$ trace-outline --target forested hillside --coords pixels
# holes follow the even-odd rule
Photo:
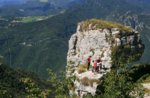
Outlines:
[[[11,97],[18,98],[54,98],[54,97],[58,98],[65,97],[74,98],[78,97],[74,95],[73,96],[69,96],[69,90],[74,88],[73,82],[69,80],[72,78],[67,79],[65,78],[63,73],[56,74],[50,70],[47,72],[49,72],[49,76],[48,80],[41,80],[33,73],[26,72],[22,70],[15,70],[2,63],[0,65],[0,76],[1,74],[0,83],[0,97],[3,98],[13,98]],[[143,93],[143,87],[138,83],[150,83],[150,66],[148,65],[134,65],[130,69],[127,67],[123,67],[122,65],[121,69],[114,69],[103,77],[104,81],[97,89],[96,95],[93,97],[97,98],[101,97],[102,98],[106,98],[103,96],[109,96],[109,97],[113,96],[115,97],[120,95],[124,97],[125,96],[129,96],[131,95],[127,95],[129,91],[133,90],[133,88],[138,87],[134,90],[137,91],[142,97],[144,93],[150,93],[149,89],[145,88]],[[88,95],[84,97],[86,98],[90,98],[93,96],[89,95]],[[82,82],[87,83],[88,80],[85,80]],[[119,83],[121,85],[119,85],[115,83]],[[119,71],[118,75],[116,72],[118,72]],[[73,76],[72,79],[74,79]],[[114,89],[116,90],[111,90]],[[117,91],[118,93],[115,92]]]
[[[44,95],[46,92],[46,84],[42,81],[35,75],[33,73],[29,73],[25,72],[22,70],[15,70],[9,67],[4,64],[1,64],[0,67],[0,77],[1,75],[0,82],[0,97],[3,98],[13,98],[11,97],[20,98],[24,97],[29,98],[33,97],[36,98],[40,98],[40,96]]]

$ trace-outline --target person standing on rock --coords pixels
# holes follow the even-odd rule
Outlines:
[[[90,67],[91,57],[90,55],[87,59],[88,67],[87,65],[87,69],[88,71]]]
[[[94,68],[96,72],[97,66],[97,60],[95,60],[94,63]]]
[[[100,72],[102,64],[101,60],[99,58],[97,61],[97,72]]]
[[[91,61],[92,68],[92,72],[94,72],[94,60]]]
[[[79,98],[81,95],[81,91],[79,90],[77,90]]]
[[[94,54],[94,49],[90,49],[90,56],[93,56]]]

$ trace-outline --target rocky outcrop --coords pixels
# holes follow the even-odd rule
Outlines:
[[[97,20],[90,20],[83,22],[79,23],[77,29],[76,33],[72,35],[69,41],[69,48],[67,58],[67,76],[70,77],[75,77],[74,81],[73,79],[74,85],[74,89],[70,90],[70,94],[74,94],[82,96],[81,97],[85,94],[90,93],[95,96],[96,89],[98,85],[100,85],[102,76],[110,71],[112,66],[114,65],[114,61],[112,61],[118,59],[112,59],[113,56],[117,55],[118,57],[122,55],[122,53],[129,53],[123,58],[125,58],[127,62],[128,57],[137,54],[136,59],[140,57],[143,51],[144,46],[141,42],[140,36],[139,32],[132,29],[128,27],[123,27],[122,25],[115,23],[105,21]],[[92,66],[88,71],[87,68],[87,60],[88,56],[91,56],[91,64],[93,60],[95,60],[100,59],[104,69],[101,68],[99,72],[93,72],[92,70]]]
[[[150,93],[148,91],[150,91],[150,83],[144,83],[142,84],[145,90],[147,90],[146,94],[145,92],[144,98],[150,98]]]

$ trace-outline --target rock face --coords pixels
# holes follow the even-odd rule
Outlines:
[[[136,31],[132,29],[129,32],[118,27],[113,27],[109,28],[105,27],[101,28],[100,23],[96,23],[92,21],[89,21],[85,30],[84,26],[84,22],[79,23],[77,29],[76,33],[72,35],[69,41],[69,48],[67,58],[67,76],[70,77],[75,77],[74,81],[74,85],[73,89],[70,90],[70,94],[75,94],[79,96],[83,97],[84,94],[90,93],[95,96],[96,89],[99,84],[100,86],[101,81],[101,77],[105,74],[110,71],[113,64],[112,56],[115,52],[114,51],[115,47],[119,47],[120,53],[125,52],[120,50],[126,50],[126,48],[130,51],[137,51],[139,54],[143,49],[143,44],[141,43],[140,34]],[[91,57],[91,66],[93,60],[97,60],[100,59],[104,69],[100,68],[99,72],[93,72],[92,69],[92,65],[88,71],[87,68],[87,59],[90,55]],[[105,24],[105,22],[102,23]],[[131,53],[127,54],[130,55],[130,54]]]

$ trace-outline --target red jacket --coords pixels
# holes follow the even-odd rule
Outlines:
[[[97,61],[94,61],[94,67],[96,70],[97,65]]]
[[[91,62],[91,58],[89,56],[87,59],[88,64],[89,63]]]

